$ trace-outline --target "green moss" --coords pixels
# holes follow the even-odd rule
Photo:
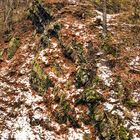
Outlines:
[[[136,103],[133,99],[129,98],[126,99],[125,98],[123,102],[125,106],[126,105],[129,109],[130,108],[136,107],[138,103]]]
[[[126,128],[124,126],[120,126],[119,133],[120,140],[130,140],[129,135]]]
[[[93,107],[97,105],[99,102],[103,100],[103,99],[102,95],[98,93],[94,87],[87,87],[83,92],[77,100],[76,98],[75,105],[83,104],[87,104],[89,109],[92,113],[91,114],[93,113]]]
[[[20,44],[20,42],[19,38],[15,38],[13,37],[9,43],[8,54],[8,59],[12,59],[16,52]]]
[[[107,43],[104,43],[100,46],[102,50],[103,49],[107,54],[111,54],[115,57],[117,55],[117,51],[116,48],[113,47]]]
[[[57,111],[54,112],[54,115],[57,122],[61,124],[66,123],[68,120],[72,126],[76,128],[79,128],[80,126],[78,123],[78,122],[73,115],[76,113],[72,111],[75,111],[71,109],[70,106],[66,100],[65,95],[64,93],[63,93],[60,98],[58,110],[57,108]]]
[[[90,76],[90,74],[89,70],[81,68],[80,67],[77,71],[75,80],[76,82],[76,87],[79,88],[86,85],[89,80]]]
[[[92,84],[98,85],[97,84],[99,83],[100,79],[97,75],[92,79]]]
[[[86,102],[93,103],[95,103],[103,99],[101,95],[96,91],[97,90],[92,87],[90,87],[86,89],[85,88],[84,93]]]
[[[53,86],[52,82],[48,76],[44,74],[44,72],[41,68],[37,62],[34,62],[33,68],[31,74],[30,82],[33,89],[37,91],[39,95],[43,95],[43,94],[49,87]]]
[[[77,64],[82,63],[86,63],[86,60],[84,55],[83,44],[79,43],[75,42],[77,43],[73,42],[72,43],[66,46],[62,46],[63,52],[65,56],[66,57],[71,60],[75,63]]]

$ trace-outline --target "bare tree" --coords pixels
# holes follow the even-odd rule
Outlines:
[[[136,19],[140,18],[140,0],[134,0],[133,3],[133,15],[135,19]]]
[[[103,37],[106,38],[107,34],[107,10],[106,6],[107,4],[106,0],[103,0]]]
[[[14,1],[12,0],[5,0],[5,6],[4,19],[5,24],[6,28],[6,29],[9,33],[12,29],[12,23],[13,13],[14,5]]]

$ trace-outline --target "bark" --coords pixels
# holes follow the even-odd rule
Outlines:
[[[14,1],[12,0],[6,0],[5,3],[5,14],[4,18],[6,29],[9,33],[12,29],[12,23],[13,13],[14,5]]]
[[[106,4],[106,0],[103,0],[103,37],[106,38],[107,34],[107,13]]]

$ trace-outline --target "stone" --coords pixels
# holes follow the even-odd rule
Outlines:
[[[20,44],[20,42],[19,38],[17,38],[13,37],[10,41],[9,43],[9,47],[7,51],[8,55],[8,59],[12,59],[16,52]]]

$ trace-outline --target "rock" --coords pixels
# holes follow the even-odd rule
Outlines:
[[[41,37],[40,42],[40,47],[43,48],[47,48],[49,43],[49,39],[47,35],[43,34]]]
[[[55,37],[59,38],[59,37],[58,33],[61,28],[61,24],[57,22],[52,23],[48,28],[48,32],[47,30],[48,33],[48,36],[51,37]]]
[[[53,19],[53,18],[50,13],[49,13],[47,9],[46,9],[36,0],[34,0],[32,4],[32,5],[29,10],[28,19],[29,19],[31,20],[33,25],[35,28],[38,34],[39,33],[43,33],[44,29],[44,25],[49,22],[49,21]]]
[[[89,103],[96,103],[102,100],[103,100],[103,99],[102,95],[97,92],[96,89],[92,88],[94,87],[90,87],[84,90],[84,97],[86,102]]]
[[[50,76],[45,75],[44,71],[43,71],[37,62],[34,62],[32,71],[30,79],[30,82],[33,89],[37,91],[39,95],[43,95],[44,93],[48,88],[53,86],[52,82],[49,77]]]
[[[13,37],[10,41],[9,43],[9,47],[7,51],[8,55],[8,59],[12,59],[16,52],[20,44],[20,42],[19,38],[17,38]]]
[[[79,63],[86,63],[86,62],[84,54],[83,45],[79,43],[72,43],[66,46],[62,46],[63,52],[66,58],[67,57],[69,59],[71,59],[74,63],[78,64]]]
[[[79,68],[77,71],[75,81],[76,81],[75,84],[76,82],[76,87],[79,88],[86,85],[88,82],[90,78],[90,71],[87,69]]]

